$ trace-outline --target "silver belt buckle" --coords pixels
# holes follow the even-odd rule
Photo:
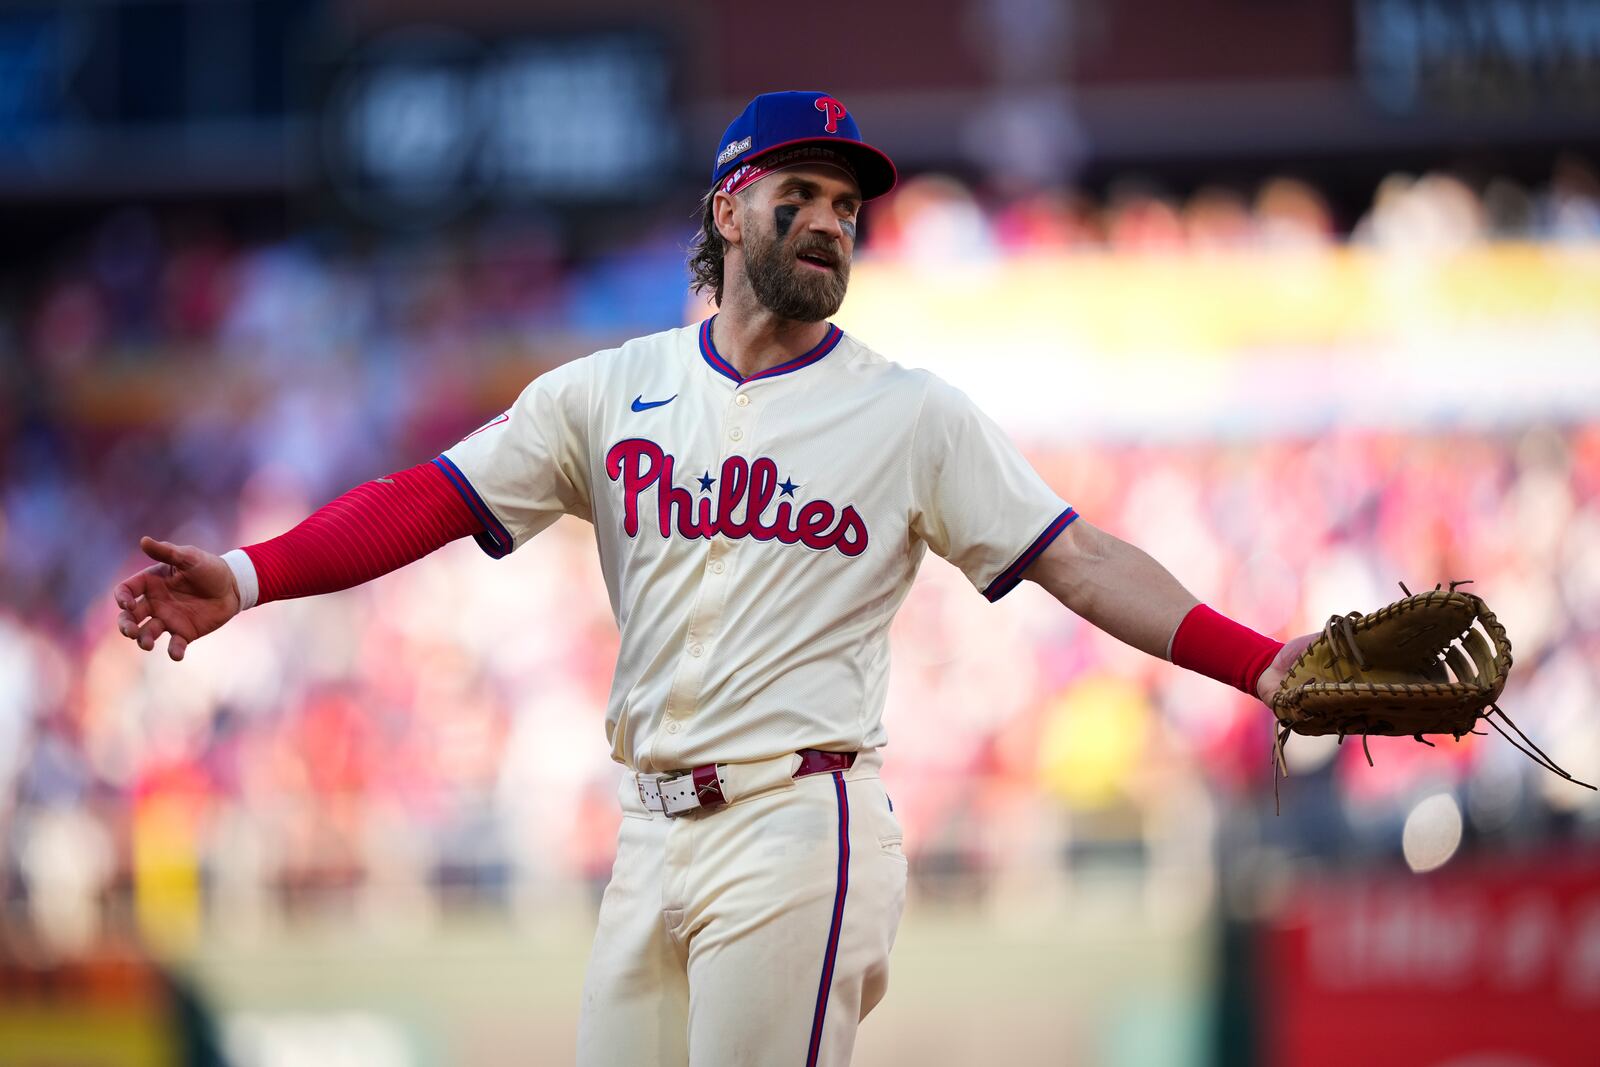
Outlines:
[[[647,811],[658,812],[670,819],[678,817],[701,806],[695,789],[692,772],[670,778],[647,780],[641,775],[635,776],[641,802]]]

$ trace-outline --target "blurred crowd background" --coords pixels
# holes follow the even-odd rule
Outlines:
[[[813,43],[783,42],[789,17],[707,0],[666,15],[618,0],[581,17],[556,5],[367,0],[8,4],[0,20],[0,692],[0,956],[26,970],[137,950],[178,968],[332,924],[433,934],[460,920],[534,926],[558,904],[585,915],[608,877],[618,813],[601,721],[617,641],[586,525],[568,519],[504,562],[462,543],[359,590],[250,612],[173,664],[117,636],[109,589],[138,566],[141,533],[222,550],[275,535],[351,484],[431,458],[561,361],[710,313],[686,288],[684,256],[716,133],[754,91],[814,85],[837,94],[903,167],[899,190],[868,208],[843,326],[894,359],[937,368],[995,413],[1057,490],[1093,522],[1148,549],[1213,606],[1281,638],[1442,580],[1471,579],[1511,630],[1518,664],[1502,705],[1576,777],[1600,781],[1600,56],[1594,4],[1023,0],[819,8]],[[886,778],[907,831],[913,908],[984,922],[1086,909],[1109,886],[1126,925],[1184,943],[1262,916],[1293,886],[1340,873],[1414,877],[1600,855],[1600,800],[1536,767],[1493,735],[1422,745],[1291,740],[1288,779],[1274,782],[1269,719],[1259,703],[1115,644],[1029,586],[993,608],[932,559],[896,622]],[[1158,1053],[1108,1037],[1075,1045],[1071,1063],[1204,1063],[1207,1040]],[[229,1044],[240,1063],[279,1064],[257,1018],[238,1005]],[[491,1056],[378,1043],[362,1063],[494,1062]],[[1232,965],[1209,949],[1187,998],[1204,1003]],[[1559,1040],[1531,1063],[1583,1062]],[[1592,996],[1553,1026],[1596,1018]],[[1015,1062],[1063,1062],[1028,1049]]]

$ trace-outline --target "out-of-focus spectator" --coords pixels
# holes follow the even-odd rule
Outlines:
[[[1183,207],[1183,221],[1187,246],[1197,251],[1235,251],[1251,247],[1256,241],[1256,224],[1243,197],[1235,191],[1224,187],[1206,187],[1195,193]]]
[[[1161,192],[1141,181],[1127,180],[1116,184],[1110,194],[1106,211],[1106,233],[1109,249],[1122,253],[1154,253],[1178,251],[1184,248],[1187,237],[1180,212],[1174,202]]]
[[[1333,241],[1335,233],[1331,212],[1325,199],[1311,185],[1296,179],[1281,177],[1268,180],[1260,188],[1254,206],[1260,245],[1270,249],[1296,249],[1324,247]]]
[[[1073,190],[1052,190],[1012,200],[997,212],[995,220],[996,238],[1007,253],[1018,255],[1084,250],[1099,247],[1104,239],[1097,207],[1083,192]]]
[[[1557,162],[1545,200],[1543,226],[1544,234],[1556,240],[1591,241],[1600,238],[1600,178],[1591,164],[1573,155],[1565,155]]]
[[[1371,210],[1357,227],[1355,237],[1383,248],[1398,250],[1447,251],[1463,248],[1484,238],[1485,229],[1482,205],[1469,187],[1451,174],[1430,173],[1416,179],[1402,174],[1392,175],[1382,183]]]
[[[873,252],[939,268],[959,267],[985,261],[994,254],[994,239],[988,215],[972,192],[958,180],[944,175],[923,175],[903,181],[873,213],[871,245]]]

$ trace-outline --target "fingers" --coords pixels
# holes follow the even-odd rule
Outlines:
[[[140,539],[140,548],[150,558],[174,567],[181,567],[191,561],[185,548],[146,536]]]
[[[119,613],[116,620],[118,631],[125,637],[134,638],[138,636],[140,624],[153,615],[153,611],[147,600],[141,599],[133,603],[132,607]]]
[[[117,586],[114,592],[114,599],[123,610],[117,614],[116,623],[119,633],[128,638],[137,638],[140,624],[154,613],[149,598],[141,593],[146,587],[146,574],[142,573]]]
[[[122,635],[131,639],[144,651],[153,651],[158,639],[164,634],[169,635],[167,650],[169,657],[175,661],[181,661],[185,656],[189,643],[188,639],[173,631],[158,617],[153,615],[144,601],[138,601],[132,610],[120,612],[117,620],[118,630]],[[145,621],[142,627],[135,619],[135,614]]]
[[[116,585],[113,595],[115,602],[121,609],[130,609],[138,598],[146,594],[147,588],[148,572],[141,572]]]
[[[167,632],[167,628],[161,619],[153,617],[138,631],[137,642],[143,650],[150,651],[154,648],[156,641],[162,634]]]

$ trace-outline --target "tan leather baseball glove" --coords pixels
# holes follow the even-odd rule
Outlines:
[[[1484,720],[1544,768],[1591,790],[1559,767],[1516,727],[1497,704],[1513,661],[1508,633],[1480,597],[1458,589],[1467,582],[1451,582],[1449,587],[1413,594],[1401,584],[1405,597],[1370,614],[1351,613],[1330,618],[1322,634],[1299,655],[1270,701],[1279,724],[1273,751],[1276,770],[1287,775],[1282,750],[1289,734],[1361,736],[1365,750],[1367,735],[1408,736],[1430,746],[1424,735],[1448,734],[1458,739]],[[1500,726],[1503,721],[1528,747],[1519,744]]]

